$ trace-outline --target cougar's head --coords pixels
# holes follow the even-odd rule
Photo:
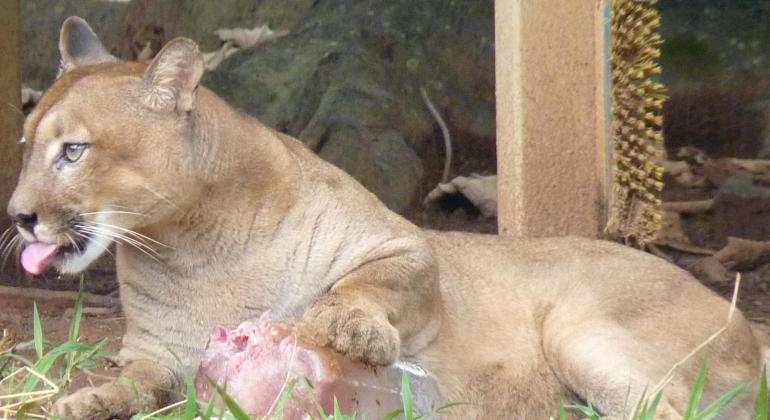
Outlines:
[[[8,205],[8,213],[16,222],[17,235],[12,242],[22,246],[21,263],[28,272],[38,275],[50,265],[63,273],[79,273],[107,250],[112,241],[143,249],[150,257],[159,245],[146,235],[141,234],[142,229],[167,222],[183,206],[195,197],[198,186],[191,157],[195,154],[197,145],[190,141],[190,115],[195,105],[195,92],[203,72],[202,60],[196,44],[188,39],[174,39],[159,53],[150,65],[122,62],[110,55],[84,20],[71,16],[63,25],[59,42],[62,64],[60,75],[25,122],[23,167],[18,184]]]

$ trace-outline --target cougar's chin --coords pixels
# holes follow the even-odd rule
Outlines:
[[[77,247],[73,246],[62,249],[58,257],[52,261],[51,265],[63,274],[77,274],[84,271],[105,252],[107,251],[112,242],[112,239],[100,236],[90,237],[90,238]]]

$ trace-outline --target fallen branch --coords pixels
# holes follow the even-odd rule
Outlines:
[[[728,244],[713,256],[728,268],[733,269],[751,269],[770,261],[770,242],[766,242],[756,241],[733,237],[728,237]]]
[[[664,210],[678,213],[693,214],[706,212],[712,208],[714,201],[713,199],[707,199],[705,200],[684,201],[672,202],[666,202],[662,203],[661,208]]]
[[[691,170],[690,166],[687,162],[683,161],[677,161],[663,160],[658,163],[664,170],[665,174],[672,176],[677,176],[682,174],[686,172],[690,172]]]
[[[665,247],[675,250],[691,254],[709,256],[713,255],[718,251],[714,251],[714,250],[676,241],[655,241],[654,245]]]
[[[770,160],[756,159],[725,158],[721,159],[721,160],[728,163],[733,165],[739,169],[744,170],[750,173],[755,174],[763,174],[770,173]]]
[[[18,298],[37,300],[59,300],[74,301],[78,296],[78,292],[68,291],[58,291],[34,288],[30,288],[6,286],[0,286],[0,296]],[[105,307],[115,307],[120,305],[120,300],[116,298],[83,292],[83,305]]]
[[[82,315],[87,316],[104,316],[113,315],[117,314],[121,312],[121,308],[119,304],[118,305],[107,307],[86,307],[82,308]],[[74,312],[73,308],[68,308],[64,313],[64,317],[70,318],[73,316]]]
[[[648,248],[652,254],[667,261],[671,263],[674,263],[674,259],[670,256],[664,252],[654,244],[648,244]]]
[[[441,183],[428,194],[424,201],[424,205],[429,205],[447,195],[460,194],[469,200],[480,212],[485,217],[494,217],[497,213],[497,179],[496,175],[484,176],[477,174],[472,174],[468,177],[459,176],[446,183]]]
[[[685,264],[684,268],[691,273],[703,283],[709,286],[718,285],[723,285],[729,282],[733,275],[721,262],[712,256],[698,259],[690,263]]]

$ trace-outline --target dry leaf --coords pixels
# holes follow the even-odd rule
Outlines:
[[[250,48],[276,39],[287,35],[288,31],[283,30],[279,31],[273,31],[265,25],[250,29],[242,28],[229,28],[219,29],[214,32],[223,42],[231,41],[237,48]]]
[[[239,48],[233,46],[232,42],[229,41],[222,45],[222,46],[219,50],[212,52],[202,54],[204,62],[204,67],[206,71],[210,71],[215,69],[227,58],[239,50]]]
[[[26,86],[23,86],[21,90],[21,102],[23,107],[32,106],[38,103],[42,95],[42,91],[33,89]]]
[[[480,212],[484,217],[494,217],[497,213],[497,179],[496,175],[484,176],[477,174],[473,174],[469,177],[457,177],[446,183],[442,183],[429,193],[425,200],[425,204],[439,200],[441,197],[452,194],[461,194],[467,198]]]
[[[208,71],[214,70],[226,59],[233,54],[242,49],[251,48],[287,35],[289,31],[273,31],[265,25],[249,29],[243,28],[219,29],[214,32],[220,39],[223,43],[219,50],[216,51],[203,53],[204,64],[204,68]]]

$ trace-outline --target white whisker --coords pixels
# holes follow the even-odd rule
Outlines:
[[[152,238],[148,236],[144,235],[132,230],[123,227],[101,222],[86,222],[92,225],[97,226],[101,226],[105,227],[119,230],[127,234],[134,235],[138,237],[151,242],[166,248],[171,248],[171,247]]]
[[[4,243],[4,242],[8,240],[12,237],[12,233],[17,232],[16,227],[12,226],[8,228],[4,230],[4,231],[0,237],[0,248],[1,250]]]
[[[158,252],[148,245],[135,239],[126,236],[110,230],[107,228],[102,228],[94,226],[78,225],[78,228],[89,233],[99,234],[103,237],[108,237],[113,239],[120,244],[129,245],[133,247],[159,263],[163,263],[159,259],[160,255]]]
[[[18,248],[22,243],[22,237],[16,233],[12,238],[6,245],[2,253],[2,267],[6,267],[7,261],[11,254],[18,252]]]
[[[150,251],[157,252],[147,244],[136,239],[111,230],[105,227],[79,225],[78,227],[82,229],[87,232],[92,232],[101,233],[112,238],[121,240],[133,245],[139,246],[146,249]]]
[[[145,217],[147,216],[145,214],[136,212],[119,210],[114,210],[116,211],[102,211],[88,212],[78,214],[81,216],[89,215],[110,214],[124,214],[135,215]]]
[[[137,238],[133,238],[118,232],[116,232],[111,229],[107,227],[91,226],[80,225],[80,229],[81,228],[87,231],[90,230],[98,231],[111,237],[122,240],[132,245],[141,247],[147,250],[159,255],[159,253],[147,243],[143,242]]]
[[[65,235],[73,247],[79,254],[83,252],[82,251],[75,240],[74,239],[69,233],[65,233]]]
[[[90,243],[94,243],[100,246],[100,247],[114,258],[115,257],[113,253],[108,249],[108,247],[97,241],[92,241],[92,238],[80,232],[79,232],[75,229],[73,232],[77,235],[85,239]],[[105,239],[112,239],[108,237],[100,234],[94,233],[93,234],[94,236],[98,236]]]

